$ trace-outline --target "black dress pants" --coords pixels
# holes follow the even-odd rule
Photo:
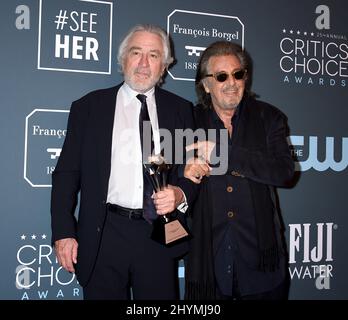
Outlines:
[[[124,300],[132,298],[135,300],[152,300],[167,299],[165,300],[177,299],[179,295],[176,264],[168,249],[150,238],[152,226],[144,220],[132,220],[127,217],[121,216],[114,212],[108,211],[102,237],[100,248],[94,270],[90,280],[83,290],[85,300],[97,300],[101,299],[110,300]],[[130,294],[130,287],[132,290]]]

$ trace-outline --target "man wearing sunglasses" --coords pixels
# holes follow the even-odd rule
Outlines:
[[[196,76],[196,90],[199,102],[195,109],[196,127],[206,129],[216,129],[217,141],[200,141],[192,145],[187,149],[196,149],[198,157],[190,160],[185,168],[185,177],[198,184],[200,189],[192,212],[193,222],[192,229],[193,237],[186,265],[186,299],[215,299],[268,300],[287,299],[288,282],[285,249],[282,239],[280,222],[277,211],[275,187],[283,187],[288,185],[294,173],[294,165],[286,139],[287,135],[286,117],[280,110],[268,104],[254,99],[250,93],[250,59],[239,45],[225,41],[212,43],[202,54]],[[212,154],[228,154],[228,169],[224,174],[214,175]],[[227,134],[227,143],[223,143],[222,134]]]

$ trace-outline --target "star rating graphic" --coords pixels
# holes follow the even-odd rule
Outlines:
[[[309,35],[313,37],[316,34],[312,32],[310,32],[310,33],[306,31],[301,32],[300,30],[293,30],[291,29],[289,30],[284,29],[282,30],[284,34],[288,33],[292,35],[295,34],[299,35],[304,34],[302,35],[307,36]]]
[[[323,31],[310,32],[297,30],[291,29],[287,29],[283,28],[282,31],[283,34],[295,35],[300,36],[302,35],[306,37],[326,38],[331,39],[336,39],[343,40],[347,41],[348,37],[346,35],[338,34],[333,34]]]
[[[20,237],[21,240],[26,240],[27,238],[33,240],[41,239],[43,240],[47,239],[47,235],[45,234],[41,234],[41,236],[39,235],[34,234],[28,235],[22,234]]]

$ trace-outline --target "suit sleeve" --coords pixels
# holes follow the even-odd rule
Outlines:
[[[67,130],[67,135],[65,139],[61,154],[55,169],[52,175],[51,207],[51,211],[52,243],[60,239],[71,237],[76,239],[76,219],[74,215],[77,203],[78,195],[80,188],[80,166],[82,135],[82,120],[78,109],[78,105],[75,101],[72,105],[69,116]]]
[[[294,164],[286,138],[287,126],[285,116],[279,112],[274,115],[270,125],[266,133],[266,147],[258,150],[252,150],[238,145],[228,146],[228,169],[232,174],[244,176],[257,182],[269,185],[278,186],[286,186],[292,178],[294,173]]]
[[[186,163],[186,159],[184,159],[184,163],[175,166],[174,170],[177,177],[178,177],[176,185],[182,189],[186,197],[187,203],[189,207],[190,207],[195,199],[198,192],[198,185],[194,183],[190,180],[184,177],[184,171]],[[194,120],[193,115],[193,108],[192,104],[188,103],[185,107],[182,115],[183,129],[190,129],[195,130]],[[183,150],[183,155],[186,155],[186,150]]]

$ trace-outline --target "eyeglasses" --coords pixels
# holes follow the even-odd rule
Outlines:
[[[219,72],[212,74],[208,74],[204,77],[214,77],[215,80],[222,83],[223,82],[224,82],[229,78],[230,74],[224,71],[220,72]],[[246,69],[242,69],[231,73],[231,76],[233,76],[235,80],[240,80],[244,78],[247,72],[247,70]]]

